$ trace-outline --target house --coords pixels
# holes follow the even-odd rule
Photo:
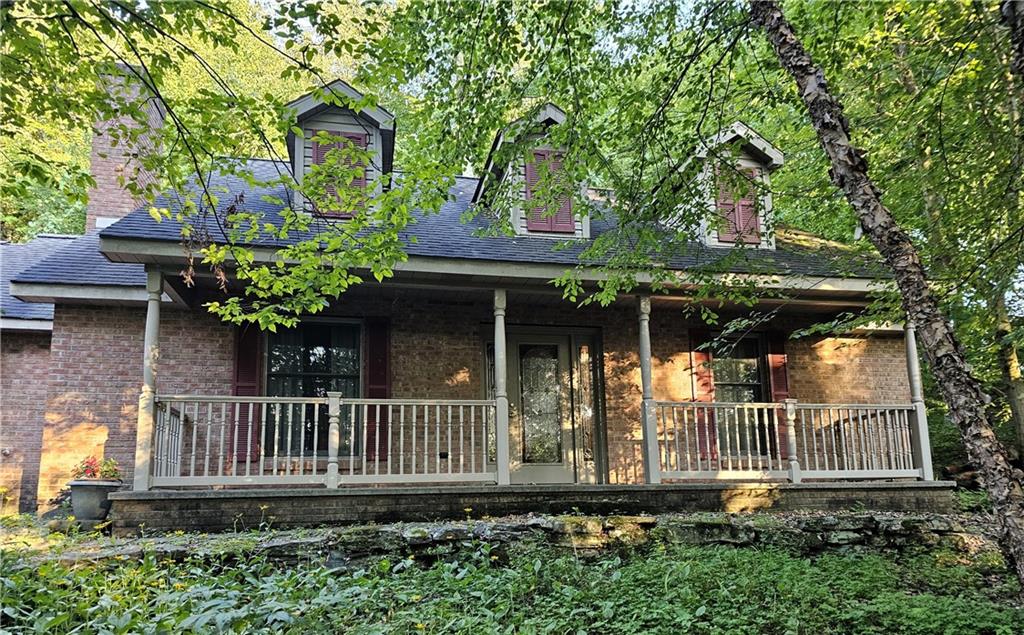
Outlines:
[[[179,274],[186,260],[175,220],[157,223],[116,183],[127,159],[97,135],[94,168],[98,195],[89,204],[88,233],[14,276],[10,292],[22,301],[53,304],[51,355],[37,499],[44,504],[64,485],[70,465],[91,453],[117,458],[132,490],[115,494],[114,515],[120,525],[230,527],[230,517],[268,506],[288,523],[307,524],[359,514],[369,518],[401,517],[402,511],[537,509],[596,500],[657,504],[661,492],[722,502],[738,486],[812,506],[830,501],[940,507],[947,490],[933,481],[913,326],[885,325],[837,336],[790,337],[796,330],[865,306],[873,289],[886,282],[871,270],[840,272],[822,241],[783,228],[771,233],[771,198],[754,190],[733,197],[709,187],[708,200],[726,222],[702,227],[702,239],[668,264],[682,273],[700,260],[734,256],[730,276],[758,275],[758,285],[780,292],[761,304],[773,317],[720,348],[706,346],[719,335],[681,310],[694,299],[686,285],[655,295],[644,287],[604,308],[567,303],[548,281],[577,263],[582,246],[613,226],[580,213],[567,198],[553,215],[529,207],[541,173],[559,169],[559,149],[539,145],[531,163],[484,166],[483,177],[458,177],[440,214],[418,216],[405,261],[386,282],[361,284],[297,327],[273,333],[222,323],[202,306],[224,295],[213,277],[200,275],[187,287]],[[355,113],[307,96],[293,103],[303,135],[289,134],[289,166],[265,160],[244,160],[258,177],[293,168],[299,180],[330,152],[313,138],[319,130],[347,139],[375,157],[360,187],[371,187],[394,166],[395,118],[382,107]],[[736,144],[738,167],[764,183],[783,162],[782,152],[741,123],[711,142]],[[511,182],[524,201],[513,217],[514,236],[485,235],[486,217],[461,221],[470,205],[486,203],[488,186]],[[273,220],[288,191],[254,188],[231,175],[214,183]],[[546,105],[530,124],[557,125],[562,111]],[[748,309],[726,304],[725,315],[740,316]],[[338,81],[331,88],[358,97],[353,88]]]

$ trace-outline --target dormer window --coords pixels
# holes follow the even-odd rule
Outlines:
[[[340,79],[318,90],[299,98],[289,104],[295,113],[295,124],[288,133],[287,142],[296,180],[301,183],[314,166],[324,164],[329,153],[338,147],[360,149],[362,160],[354,165],[348,160],[349,167],[362,167],[359,174],[348,173],[354,178],[344,186],[355,191],[362,187],[369,198],[389,187],[389,178],[393,165],[395,137],[395,116],[379,106],[354,106],[365,100],[365,96]],[[327,193],[336,196],[342,192],[340,182],[336,189],[327,184]],[[323,137],[333,138],[334,142],[321,144]],[[351,215],[335,211],[327,213],[336,216]]]
[[[361,133],[342,132],[329,130],[316,130],[313,137],[326,135],[336,140],[329,143],[321,143],[314,138],[312,148],[312,159],[313,165],[322,165],[326,162],[328,153],[334,150],[348,150],[352,148],[362,151],[366,151],[368,140],[368,135]],[[367,183],[365,163],[361,161],[352,161],[351,152],[342,160],[347,173],[353,174],[352,180],[347,187],[358,189],[365,189]],[[326,215],[346,218],[351,217],[351,213],[334,210],[321,210]],[[335,186],[328,183],[325,188],[328,195],[340,201],[341,199]]]
[[[571,196],[560,196],[554,201],[558,206],[553,214],[547,210],[545,203],[551,202],[551,197],[542,197],[548,199],[537,205],[530,205],[531,201],[541,198],[539,191],[542,175],[546,173],[548,189],[557,190],[559,185],[558,181],[562,171],[562,153],[549,150],[535,150],[533,154],[533,161],[528,162],[525,167],[526,190],[525,195],[528,213],[526,221],[528,231],[563,233],[575,233],[576,226],[573,214]]]
[[[766,249],[774,249],[772,198],[770,187],[770,174],[783,165],[784,158],[781,152],[743,122],[736,122],[713,137],[701,142],[695,158],[705,162],[701,178],[705,188],[708,217],[701,223],[701,239],[709,245],[725,246],[748,245]]]
[[[718,238],[720,242],[754,244],[761,244],[760,206],[757,199],[759,195],[757,184],[760,177],[760,170],[752,169],[730,174],[728,178],[719,177],[718,196],[716,202],[719,223]]]

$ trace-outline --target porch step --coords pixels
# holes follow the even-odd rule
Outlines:
[[[468,486],[327,489],[319,488],[124,491],[112,494],[111,525],[115,536],[180,530],[209,532],[253,529],[262,527],[289,528],[376,522],[381,523],[473,518],[534,513],[545,514],[582,513],[592,515],[628,514],[632,515],[695,511],[837,511],[850,509],[942,513],[952,511],[954,483],[943,481],[907,481],[903,482],[755,483],[692,483],[649,485],[570,485]]]

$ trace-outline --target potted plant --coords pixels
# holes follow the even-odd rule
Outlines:
[[[73,480],[69,483],[73,514],[83,528],[89,529],[105,519],[110,509],[108,494],[120,488],[122,484],[120,471],[117,462],[111,458],[100,460],[91,456],[77,464],[72,471]]]

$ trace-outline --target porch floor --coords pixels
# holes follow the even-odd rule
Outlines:
[[[648,485],[557,485],[483,486],[313,488],[123,491],[112,494],[111,525],[115,535],[183,530],[208,532],[253,529],[262,526],[288,528],[375,522],[418,521],[538,513],[552,514],[577,513],[602,515],[621,514],[632,515],[695,511],[834,511],[850,509],[943,513],[953,510],[952,481],[895,481],[891,482],[826,482],[804,483],[721,482]]]

